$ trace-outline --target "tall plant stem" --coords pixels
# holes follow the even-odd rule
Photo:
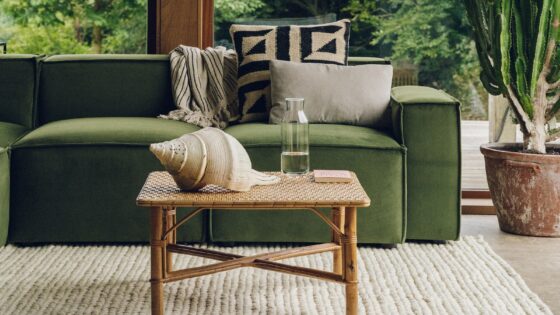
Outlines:
[[[547,122],[548,114],[548,102],[547,95],[550,85],[547,81],[547,77],[550,73],[551,69],[551,61],[555,51],[556,43],[555,39],[550,39],[547,45],[543,66],[537,82],[535,94],[533,101],[534,110],[533,121],[534,129],[530,131],[529,135],[525,137],[526,143],[526,148],[530,151],[546,154],[546,150],[547,132],[545,126]]]

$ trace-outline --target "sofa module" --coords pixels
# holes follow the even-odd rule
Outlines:
[[[150,143],[173,139],[183,134],[195,131],[198,127],[182,122],[157,119],[157,115],[166,113],[173,109],[168,56],[154,55],[73,55],[49,57],[39,60],[35,57],[25,57],[30,70],[27,80],[33,84],[22,99],[9,103],[30,108],[12,143],[0,153],[0,168],[11,170],[9,178],[0,176],[1,218],[7,217],[8,209],[5,196],[11,195],[8,242],[20,243],[87,242],[147,242],[149,237],[144,227],[148,219],[146,213],[134,205],[135,198],[149,171],[161,170],[161,165],[147,149]],[[357,172],[366,191],[374,202],[359,212],[360,242],[397,244],[407,239],[447,240],[456,238],[459,232],[460,160],[458,102],[444,93],[430,88],[414,87],[393,88],[393,130],[382,130],[346,125],[316,124],[310,125],[311,153],[311,167],[349,169]],[[246,211],[233,218],[217,208],[189,223],[178,237],[184,241],[250,242],[255,241],[284,242],[323,242],[324,225],[303,213],[273,212],[262,214]],[[278,170],[280,154],[280,137],[279,126],[261,123],[231,125],[225,131],[238,139],[248,151],[255,169],[263,171]],[[8,222],[3,219],[0,231],[7,232]],[[11,95],[9,91],[0,89],[0,95]],[[446,179],[439,178],[436,174],[445,174]]]

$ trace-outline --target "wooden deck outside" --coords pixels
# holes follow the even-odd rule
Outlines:
[[[489,142],[489,121],[484,121],[464,120],[461,122],[462,153],[462,190],[488,190],[485,167],[484,158],[479,149],[480,145]],[[516,137],[516,142],[521,142],[523,141],[519,126],[517,126]]]
[[[479,149],[480,145],[489,142],[489,121],[477,121],[463,120],[461,125],[462,150],[462,190],[488,190],[485,171],[484,158]]]

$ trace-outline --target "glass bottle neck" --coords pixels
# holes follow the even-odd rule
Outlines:
[[[303,111],[304,109],[304,100],[300,98],[287,98],[286,101],[286,108],[288,112],[292,112]]]

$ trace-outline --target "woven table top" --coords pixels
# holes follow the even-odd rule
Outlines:
[[[370,205],[370,200],[353,172],[353,181],[349,183],[314,183],[312,174],[293,177],[274,172],[266,172],[281,177],[281,183],[265,186],[254,186],[249,192],[234,192],[218,186],[209,185],[196,192],[184,192],[179,189],[169,173],[165,172],[151,172],[137,198],[137,206],[175,206],[221,208],[290,208],[313,207],[330,207],[343,206],[366,207]]]

